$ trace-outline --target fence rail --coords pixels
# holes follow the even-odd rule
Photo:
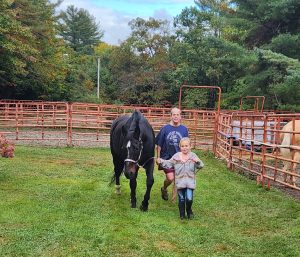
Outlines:
[[[80,103],[47,102],[33,101],[0,101],[0,132],[6,135],[9,139],[21,142],[29,142],[33,144],[58,145],[81,146],[108,146],[109,142],[109,135],[111,124],[118,116],[131,113],[135,109],[139,109],[148,120],[157,134],[160,128],[170,120],[170,108],[151,107],[104,105]],[[216,112],[214,111],[188,110],[183,110],[182,115],[185,123],[189,128],[191,139],[194,147],[198,149],[212,149]]]
[[[216,156],[226,160],[228,167],[233,170],[239,170],[245,173],[255,176],[259,182],[270,187],[271,182],[275,182],[294,189],[300,190],[299,180],[300,181],[299,169],[300,159],[297,157],[300,153],[300,148],[295,139],[300,133],[300,129],[295,128],[288,132],[282,132],[282,127],[290,121],[300,120],[300,114],[281,114],[267,113],[263,114],[251,113],[221,113],[219,117],[218,124],[216,151]],[[280,133],[283,137],[285,133],[289,133],[291,137],[290,144],[283,145],[280,138]],[[285,158],[281,154],[282,149],[287,149],[289,154]],[[288,170],[284,168],[284,162],[288,166]]]

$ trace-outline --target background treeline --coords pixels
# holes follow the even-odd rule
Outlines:
[[[220,86],[223,92],[222,108],[238,108],[240,97],[249,95],[266,96],[265,108],[295,111],[300,111],[300,0],[196,0],[193,7],[184,9],[174,20],[173,24],[161,20],[136,18],[130,22],[131,35],[118,46],[112,46],[102,42],[103,32],[99,23],[85,10],[70,5],[65,12],[58,13],[59,2],[54,4],[47,0],[0,0],[0,98],[45,100],[78,101],[123,104],[175,104],[178,100],[179,87],[183,84]],[[190,90],[185,95],[184,103],[191,106],[214,107],[215,92],[197,92]],[[101,60],[100,79],[100,99],[97,98],[97,58]]]

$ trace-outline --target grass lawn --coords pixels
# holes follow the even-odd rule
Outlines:
[[[193,208],[195,215],[195,220],[180,220],[177,204],[163,201],[160,196],[160,188],[164,178],[163,174],[155,169],[155,182],[152,190],[148,213],[144,213],[137,209],[130,209],[128,181],[122,176],[122,195],[116,195],[113,187],[108,186],[113,168],[109,149],[57,148],[49,148],[17,146],[14,159],[0,158],[0,256],[146,256],[272,256],[300,256],[300,203],[273,188],[269,192],[242,176],[231,172],[220,162],[206,152],[198,152],[206,167],[198,173],[197,187],[195,191]],[[137,198],[140,205],[145,189],[145,174],[141,168],[138,179]]]

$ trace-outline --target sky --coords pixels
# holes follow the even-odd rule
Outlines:
[[[194,0],[64,0],[58,9],[62,10],[66,10],[67,6],[73,5],[78,8],[82,8],[88,11],[91,15],[95,17],[97,23],[100,23],[100,29],[104,31],[104,35],[102,39],[105,42],[112,45],[118,45],[130,35],[130,27],[128,26],[128,22],[138,17],[145,19],[152,17],[158,19],[168,20],[172,21],[175,16],[181,13],[181,11],[186,7],[194,6]]]

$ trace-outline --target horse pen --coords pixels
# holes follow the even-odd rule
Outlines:
[[[124,194],[120,196],[115,195],[114,188],[107,187],[113,170],[111,157],[107,149],[109,145],[109,133],[112,121],[121,115],[130,113],[135,109],[139,109],[148,120],[156,133],[170,119],[170,108],[155,107],[103,105],[97,104],[31,101],[17,101],[1,100],[0,105],[0,133],[17,144],[16,164],[11,164],[14,160],[1,162],[1,174],[0,181],[2,196],[8,197],[9,207],[1,202],[3,212],[1,220],[0,237],[0,255],[7,256],[95,256],[177,256],[265,256],[294,256],[300,255],[299,242],[299,203],[280,194],[276,188],[286,191],[297,197],[300,187],[297,154],[299,147],[295,143],[300,131],[293,125],[291,131],[283,132],[282,128],[289,122],[295,124],[300,118],[300,114],[283,114],[254,109],[250,111],[210,110],[182,109],[183,123],[188,126],[193,147],[200,152],[206,166],[199,174],[199,188],[196,192],[196,210],[199,214],[193,222],[180,222],[177,217],[177,207],[170,202],[166,203],[160,199],[158,183],[155,182],[150,201],[148,214],[131,210],[128,205],[129,188],[124,186]],[[18,187],[7,188],[15,177],[20,185],[25,179],[32,179],[31,184],[19,191]],[[291,135],[290,146],[280,141],[282,132]],[[27,164],[23,171],[24,175],[17,172],[25,163],[27,157],[36,173],[33,173]],[[163,176],[155,170],[155,181],[162,181]],[[289,149],[290,155],[282,155],[280,148]],[[257,181],[248,183],[246,178],[235,173],[239,173]],[[290,163],[290,169],[283,169],[283,162]],[[25,203],[22,198],[27,192],[31,193]],[[17,216],[9,217],[10,210],[14,210]],[[26,204],[32,208],[26,212],[23,208]],[[33,204],[36,198],[40,199],[39,206]],[[25,157],[24,161],[18,160],[18,154]],[[11,174],[5,172],[2,167],[7,167]],[[141,172],[140,179],[145,180],[145,175]],[[19,203],[18,207],[14,208],[12,202]],[[41,176],[41,181],[35,181],[37,176]],[[30,186],[39,190],[31,192]],[[46,226],[36,221],[42,219]],[[17,199],[10,199],[17,192]],[[98,178],[100,168],[103,177]],[[268,192],[263,188],[272,188]],[[55,185],[59,180],[62,185]],[[53,192],[49,186],[56,188]],[[128,183],[123,179],[122,184]],[[53,164],[59,164],[58,168]]]
[[[290,131],[282,131],[283,126],[289,122],[293,124],[300,119],[300,113],[290,114],[277,114],[273,112],[266,112],[256,109],[249,111],[242,111],[201,110],[183,109],[182,114],[185,125],[189,128],[190,135],[194,149],[204,149],[212,152],[217,157],[225,160],[230,170],[239,170],[252,175],[264,186],[270,187],[271,182],[300,191],[300,176],[296,166],[300,163],[298,156],[300,151],[298,138],[300,133],[299,127],[294,125]],[[165,124],[169,122],[169,108],[130,106],[123,106],[77,103],[26,101],[0,101],[0,133],[4,135],[9,139],[22,144],[37,144],[57,146],[94,146],[109,147],[109,131],[113,120],[121,115],[130,113],[135,109],[139,109],[148,120],[156,133]],[[290,134],[292,140],[289,145],[280,143],[280,134]],[[287,149],[290,154],[282,156],[279,149]],[[286,171],[282,166],[283,161],[291,167]],[[290,177],[293,181],[284,179],[285,177]]]

